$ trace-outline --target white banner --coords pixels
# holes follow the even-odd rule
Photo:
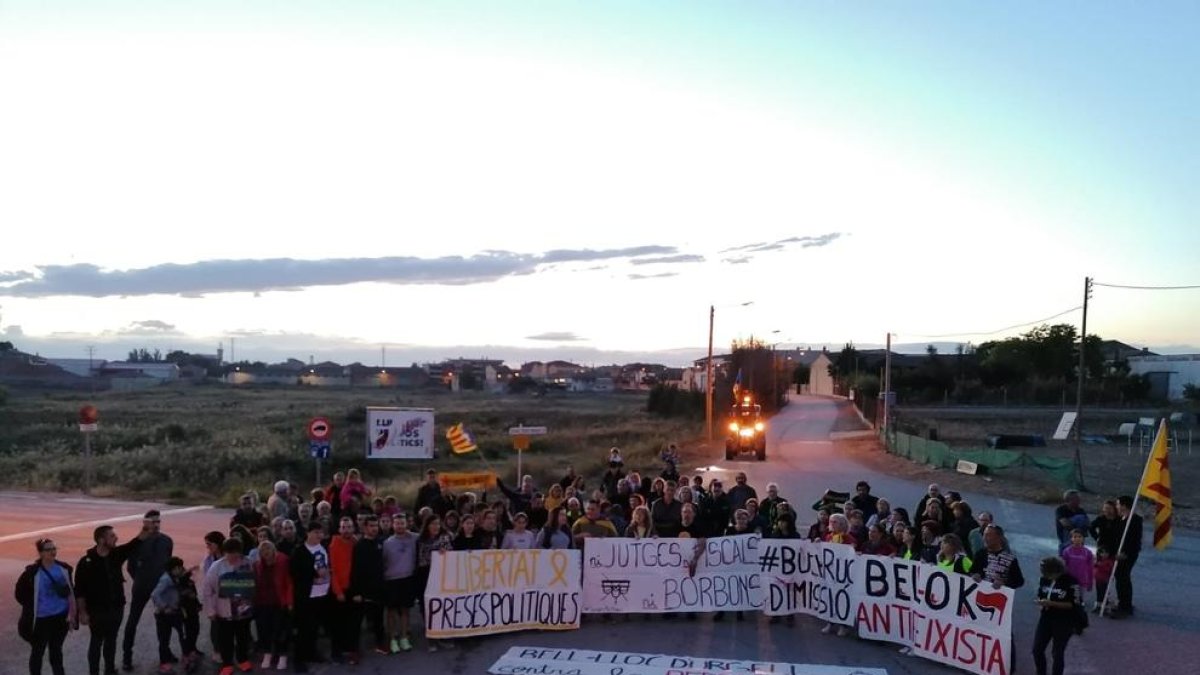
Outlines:
[[[523,675],[531,673],[569,673],[579,675],[745,675],[758,673],[776,675],[887,675],[886,669],[840,666],[794,664],[664,655],[533,647],[512,647],[487,671],[492,675]]]
[[[857,612],[857,624],[861,636],[868,639],[883,640],[912,647],[916,655],[983,675],[1005,675],[1012,671],[1011,650],[1013,591],[1007,588],[994,589],[990,583],[980,584],[969,577],[915,561],[875,556],[861,556],[859,567],[861,602]]]
[[[758,568],[760,538],[757,534],[704,539],[640,539],[588,538],[585,545],[584,560],[584,611],[590,613],[645,613],[756,610],[762,608],[763,596]]]
[[[366,434],[366,458],[371,459],[432,459],[434,455],[434,411],[430,409],[367,407]]]
[[[571,630],[580,627],[581,594],[580,551],[574,550],[523,549],[439,552],[433,556],[425,599],[426,633],[431,638],[449,638],[509,632],[529,629],[552,630]]]
[[[767,588],[764,613],[770,616],[805,614],[838,624],[853,625],[859,600],[860,588],[856,588],[854,572],[859,557],[851,546],[840,544],[815,543],[804,540],[763,540],[761,547],[759,566],[765,578],[764,583]]]

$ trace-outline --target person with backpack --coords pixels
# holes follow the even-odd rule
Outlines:
[[[57,546],[51,539],[39,539],[35,545],[39,556],[37,561],[25,568],[15,584],[15,598],[21,607],[18,629],[19,636],[31,643],[29,662],[29,675],[41,675],[43,660],[48,649],[51,669],[54,675],[64,675],[62,647],[69,630],[78,628],[76,605],[72,583],[73,568],[57,560]]]
[[[1047,675],[1046,647],[1052,645],[1052,675],[1063,675],[1065,650],[1071,636],[1082,632],[1086,625],[1086,616],[1081,603],[1081,592],[1077,580],[1068,573],[1065,565],[1060,558],[1052,556],[1042,560],[1040,565],[1041,577],[1039,581],[1036,600],[1040,610],[1032,651],[1038,675]]]

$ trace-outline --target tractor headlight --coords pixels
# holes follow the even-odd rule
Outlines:
[[[765,426],[763,422],[757,422],[755,425],[755,430],[760,432],[764,430]]]
[[[739,429],[739,425],[735,422],[731,423],[730,422],[729,429],[732,431],[737,432]]]

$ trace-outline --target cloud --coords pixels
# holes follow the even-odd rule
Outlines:
[[[25,335],[21,325],[10,325],[5,327],[2,333],[6,338],[21,338]]]
[[[24,270],[16,270],[14,271],[0,271],[0,284],[24,281],[34,277],[34,273]]]
[[[528,336],[524,339],[542,341],[565,342],[571,342],[586,341],[586,338],[579,336],[572,332],[566,331],[550,331]]]
[[[799,244],[800,248],[806,248],[823,247],[835,241],[845,234],[840,232],[833,232],[815,236],[796,236],[769,242],[760,242],[727,248],[720,251],[720,253],[732,253],[736,252],[753,253],[782,250],[792,245]]]
[[[736,256],[734,257],[728,257],[723,259],[722,262],[735,265],[740,264],[746,264],[751,260],[751,256]]]
[[[627,275],[628,279],[633,280],[643,280],[663,278],[678,276],[678,273],[674,272],[663,272],[665,273],[651,274],[631,274]]]
[[[678,254],[669,256],[639,258],[631,261],[632,265],[665,264],[692,263],[700,263],[705,261],[704,255],[690,254]]]
[[[175,325],[159,320],[144,320],[134,322],[130,325],[134,328],[140,330],[163,331],[175,331]]]
[[[0,288],[0,295],[23,297],[69,296],[104,297],[111,296],[176,295],[194,297],[208,293],[282,291],[317,286],[333,286],[367,282],[377,282],[408,285],[466,285],[493,282],[506,277],[532,274],[541,266],[552,263],[581,262],[623,259],[674,254],[677,249],[667,246],[639,246],[613,249],[559,249],[536,255],[503,251],[485,251],[471,256],[355,258],[300,260],[286,258],[226,260],[208,260],[185,264],[167,263],[144,268],[124,270],[105,270],[94,264],[53,265],[39,266],[36,274],[17,272],[0,272],[16,281]]]

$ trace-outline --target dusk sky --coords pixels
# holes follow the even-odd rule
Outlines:
[[[1083,280],[1142,286],[1199,285],[1200,208],[1200,2],[1153,3],[499,2],[2,1],[0,11],[0,338],[45,355],[120,357],[134,345],[206,351],[236,336],[238,359],[305,358],[377,361],[382,344],[395,364],[459,356],[604,362],[645,358],[678,365],[703,353],[710,305],[717,306],[717,350],[748,334],[800,345],[878,344],[890,330],[901,343],[986,341],[1026,330],[987,332],[1056,315],[1081,305]],[[1089,332],[1162,351],[1200,351],[1200,290],[1140,291],[1098,287],[1089,314]],[[1078,310],[1053,320],[1079,324]]]

